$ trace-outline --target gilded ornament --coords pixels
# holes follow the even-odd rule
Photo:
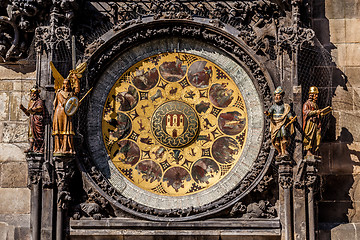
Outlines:
[[[109,93],[103,111],[103,139],[109,155],[113,163],[126,179],[143,189],[156,194],[170,196],[180,196],[193,194],[213,186],[229,173],[240,157],[246,139],[248,119],[244,101],[238,88],[229,75],[216,65],[207,59],[191,54],[177,53],[164,53],[144,59],[131,67],[118,79]]]

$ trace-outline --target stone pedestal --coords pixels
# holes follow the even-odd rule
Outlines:
[[[64,217],[66,214],[69,204],[71,200],[70,189],[70,182],[74,174],[75,155],[68,154],[70,155],[54,155],[53,159],[55,164],[56,181],[58,190],[57,197],[57,207],[56,230],[56,240],[64,240]]]
[[[26,154],[26,159],[28,166],[28,186],[31,191],[31,214],[30,219],[31,217],[30,225],[32,237],[33,240],[37,240],[40,239],[41,215],[41,186],[42,170],[42,166],[44,161],[44,157],[42,153],[35,153],[31,152]]]
[[[284,208],[280,210],[280,217],[282,221],[283,229],[282,228],[283,234],[283,239],[289,240],[292,239],[292,230],[291,207],[291,190],[293,183],[292,162],[289,156],[278,156],[275,160],[276,166],[277,164],[279,168],[278,172],[279,174],[279,184],[283,192],[283,203],[280,204]],[[280,197],[281,200],[281,195]],[[281,190],[280,193],[281,194]]]

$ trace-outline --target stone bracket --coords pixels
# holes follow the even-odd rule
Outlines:
[[[42,175],[42,166],[44,161],[44,157],[43,154],[42,154],[30,152],[26,154],[26,161],[28,165],[28,187],[31,189],[34,184],[38,184],[40,182]]]

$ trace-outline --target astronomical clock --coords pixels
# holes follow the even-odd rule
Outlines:
[[[125,211],[144,218],[166,221],[170,219],[177,221],[197,218],[226,209],[239,199],[243,198],[261,179],[269,166],[270,152],[263,150],[269,148],[268,136],[263,136],[266,123],[263,117],[264,105],[260,91],[254,83],[255,80],[246,66],[238,63],[234,58],[210,45],[196,40],[169,38],[155,39],[138,45],[122,53],[99,72],[89,103],[89,110],[86,117],[89,152],[94,169],[104,176],[115,192],[107,194],[111,199],[115,199],[119,207]]]

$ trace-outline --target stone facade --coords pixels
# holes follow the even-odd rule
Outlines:
[[[27,165],[25,158],[24,150],[28,148],[27,137],[28,127],[26,115],[19,110],[19,104],[27,105],[29,99],[28,90],[35,84],[35,73],[34,64],[27,64],[10,65],[1,64],[0,69],[0,164],[0,239],[30,239],[30,233],[29,229],[30,219],[30,191],[27,187]]]
[[[322,143],[321,152],[323,157],[320,171],[321,179],[321,188],[318,205],[319,215],[319,223],[323,222],[324,239],[350,239],[345,236],[356,236],[356,224],[333,227],[339,223],[360,223],[360,187],[359,183],[360,179],[360,144],[359,131],[360,109],[359,99],[360,91],[360,30],[359,26],[360,20],[360,3],[355,0],[344,1],[328,0],[315,0],[313,26],[318,38],[331,54],[334,62],[333,70],[332,89],[333,94],[332,101],[334,119],[328,132],[326,142]]]
[[[320,239],[353,239],[356,234],[357,226],[360,222],[360,132],[358,123],[360,119],[360,30],[360,3],[356,0],[314,0],[312,25],[317,37],[326,49],[330,52],[334,62],[332,67],[333,77],[331,85],[333,114],[321,148],[322,162],[320,166],[320,189],[317,199],[318,220],[320,228]],[[28,147],[27,138],[27,117],[18,108],[20,103],[26,106],[29,97],[28,90],[34,85],[36,76],[35,63],[28,60],[25,64],[0,64],[0,223],[0,239],[30,239],[29,232],[30,192],[27,188],[27,167],[23,151]]]

